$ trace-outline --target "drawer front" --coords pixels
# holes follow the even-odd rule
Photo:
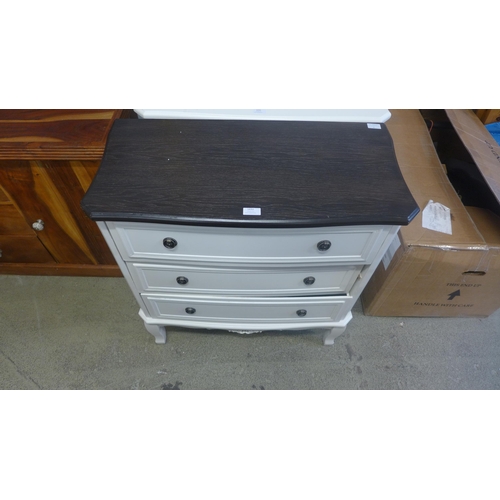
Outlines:
[[[387,229],[380,226],[320,228],[273,229],[199,227],[155,224],[127,223],[108,223],[111,233],[124,260],[156,260],[181,261],[193,263],[204,262],[214,262],[228,265],[241,263],[256,264],[278,264],[282,265],[332,263],[370,263],[374,256],[379,245],[387,233]]]
[[[252,295],[269,295],[342,294],[348,292],[359,275],[363,266],[336,266],[328,268],[290,269],[247,269],[182,267],[136,263],[128,263],[128,267],[139,292],[172,292],[196,294],[201,293]]]
[[[152,318],[207,322],[214,321],[225,323],[240,321],[247,324],[272,323],[298,324],[302,323],[333,321],[337,320],[345,301],[341,298],[321,297],[273,298],[230,297],[216,296],[208,297],[193,295],[164,295],[144,294],[142,296]]]

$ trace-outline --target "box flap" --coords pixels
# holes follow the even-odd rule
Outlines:
[[[486,182],[499,203],[500,203],[500,147],[476,115],[472,110],[445,110],[448,116],[462,142],[467,149]]]
[[[404,178],[415,200],[419,206],[420,212],[410,224],[401,228],[401,234],[406,246],[424,246],[447,249],[487,249],[486,244],[481,234],[476,227],[451,184],[440,161],[424,120],[418,110],[391,110],[391,117],[387,123],[387,127],[393,139],[397,159]],[[450,209],[452,220],[452,234],[450,235],[422,227],[422,211],[430,200],[443,204]]]

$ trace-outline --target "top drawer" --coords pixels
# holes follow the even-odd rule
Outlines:
[[[281,265],[339,263],[370,263],[390,228],[379,226],[372,226],[317,228],[282,228],[276,229],[211,227],[189,226],[127,222],[106,222],[122,257],[126,261],[161,260],[198,263],[207,263],[242,264],[277,264]]]

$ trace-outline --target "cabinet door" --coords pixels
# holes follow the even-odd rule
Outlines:
[[[19,208],[29,228],[38,220],[42,221],[43,227],[34,235],[56,262],[75,264],[116,264],[94,221],[88,219],[80,208],[80,201],[99,165],[98,161],[73,161],[51,160],[24,161],[6,160],[0,162],[0,183],[9,199]]]
[[[33,229],[29,226],[20,212],[0,186],[0,264],[5,263],[54,263],[54,260],[38,239]]]
[[[35,235],[31,236],[12,236],[0,235],[0,271],[2,263],[54,263],[54,260]]]
[[[80,203],[85,193],[88,189],[100,165],[100,161],[78,161],[47,161],[43,162],[51,181],[67,206],[72,217],[72,223],[76,230],[72,237],[79,246],[91,258],[94,263],[102,265],[116,265],[116,262],[96,223],[85,214],[81,208]]]

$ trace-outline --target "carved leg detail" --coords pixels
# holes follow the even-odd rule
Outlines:
[[[155,342],[158,344],[165,344],[166,342],[166,328],[167,327],[158,325],[150,324],[144,322],[145,327],[147,331],[155,337]]]
[[[335,327],[330,330],[324,335],[323,339],[324,345],[334,345],[334,340],[339,336],[345,331],[346,327],[345,326],[343,327]]]

